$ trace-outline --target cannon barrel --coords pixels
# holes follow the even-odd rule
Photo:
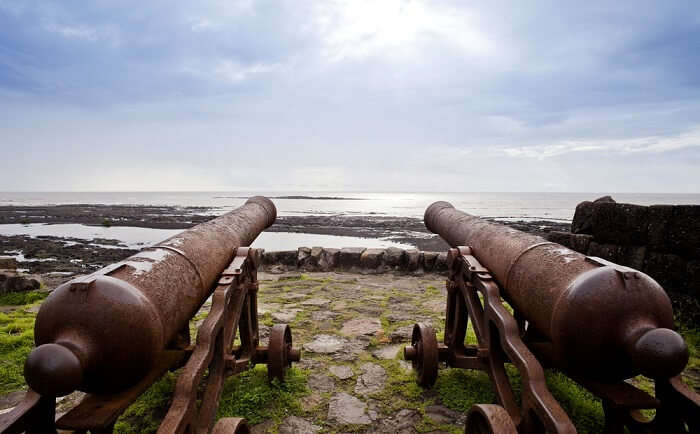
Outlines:
[[[144,250],[118,263],[81,278],[75,279],[58,287],[41,306],[35,322],[35,348],[28,357],[25,366],[25,378],[30,387],[43,395],[60,396],[78,390],[94,393],[118,392],[135,384],[148,373],[163,352],[183,330],[189,330],[189,320],[205,302],[220,274],[233,259],[236,248],[250,245],[261,232],[275,222],[277,209],[269,199],[259,196],[248,199],[244,205],[211,221],[205,222]]]
[[[475,257],[488,269],[502,290],[502,295],[539,335],[545,338],[544,346],[553,364],[576,377],[605,382],[612,382],[639,374],[654,378],[670,378],[680,373],[688,361],[688,349],[682,337],[673,330],[673,316],[670,300],[661,286],[647,275],[636,270],[586,256],[540,237],[487,221],[458,210],[446,202],[435,202],[427,208],[424,218],[427,229],[438,234],[452,246],[470,246]]]

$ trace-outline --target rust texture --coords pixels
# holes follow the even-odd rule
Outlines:
[[[602,399],[608,433],[639,432],[658,433],[699,431],[700,397],[683,384],[678,375],[688,362],[687,347],[681,336],[674,331],[670,303],[663,289],[653,280],[641,272],[596,258],[587,257],[544,239],[480,219],[455,209],[448,202],[436,202],[425,211],[425,222],[428,229],[441,235],[453,247],[448,253],[449,278],[444,343],[438,345],[432,327],[416,323],[411,346],[404,349],[405,358],[413,361],[421,386],[432,386],[438,374],[438,361],[453,367],[487,371],[492,381],[499,405],[475,405],[468,414],[466,433],[573,433],[577,430],[545,385],[543,367],[557,367]],[[652,397],[622,380],[641,373],[656,381],[656,397]],[[505,370],[505,363],[512,363],[519,371],[522,381],[522,397],[519,405]],[[465,345],[467,327],[471,323],[478,341],[477,345]],[[656,418],[641,418],[640,409],[656,409]],[[504,307],[502,298],[513,307],[513,315]]]
[[[259,233],[274,222],[277,211],[270,200],[256,196],[236,210],[170,238],[119,263],[58,287],[42,306],[38,314],[35,333],[37,346],[28,357],[25,367],[25,377],[30,388],[22,403],[11,411],[0,416],[0,433],[29,432],[55,432],[56,428],[97,433],[111,433],[120,414],[167,371],[183,367],[176,386],[172,405],[158,432],[165,433],[193,433],[208,432],[249,433],[245,420],[236,418],[214,420],[225,378],[251,368],[259,363],[268,364],[268,377],[284,380],[286,368],[300,359],[300,351],[292,348],[291,332],[287,324],[272,327],[269,347],[260,347],[257,314],[257,269],[263,252],[247,247]],[[67,394],[77,389],[89,392],[80,404],[54,422],[55,397]],[[189,321],[212,293],[212,306],[209,314],[198,330],[196,345],[190,343]],[[241,345],[232,346],[237,335]]]

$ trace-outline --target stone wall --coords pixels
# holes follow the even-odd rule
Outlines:
[[[676,292],[686,295],[696,302],[700,285],[700,206],[692,205],[661,205],[643,206],[631,204],[617,203],[607,195],[593,202],[586,201],[579,204],[576,209],[570,232],[549,232],[548,239],[590,256],[596,256],[643,271],[655,279],[669,292]]]
[[[386,249],[372,248],[344,248],[300,247],[296,250],[264,252],[261,268],[262,271],[279,272],[294,270],[313,271],[342,271],[368,273],[396,272],[417,274],[433,272],[443,272],[447,271],[446,260],[446,252],[426,252],[415,249],[406,250],[392,247]]]

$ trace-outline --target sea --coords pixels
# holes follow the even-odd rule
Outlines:
[[[474,215],[501,220],[542,220],[571,222],[577,203],[609,195],[619,202],[643,205],[662,204],[700,204],[700,194],[619,193],[483,192],[383,192],[307,191],[301,192],[279,191],[262,191],[210,192],[199,191],[195,192],[0,192],[0,205],[11,206],[80,204],[145,205],[184,207],[203,207],[202,213],[218,215],[242,205],[250,196],[261,195],[272,198],[280,216],[326,215],[422,217],[427,206],[436,201],[448,201],[457,208]],[[40,224],[16,225],[0,225],[0,235],[28,234],[34,236],[48,235],[86,239],[99,238],[116,239],[131,247],[149,245],[175,234],[179,230],[113,227],[109,228],[66,224],[44,225]],[[388,240],[324,235],[279,233],[263,233],[253,246],[267,249],[284,250],[301,246],[350,247],[362,246],[369,247],[409,247]]]

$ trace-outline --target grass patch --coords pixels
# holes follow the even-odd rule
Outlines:
[[[251,426],[269,419],[273,419],[278,422],[290,414],[301,413],[300,398],[310,393],[307,384],[308,372],[293,367],[287,370],[285,382],[280,384],[278,381],[268,382],[267,367],[263,365],[258,365],[254,368],[229,379],[224,387],[217,417],[245,417]]]
[[[5,394],[25,388],[26,384],[23,375],[23,370],[25,359],[34,346],[34,320],[35,314],[19,310],[6,314],[0,313],[0,394]]]
[[[24,292],[12,292],[0,295],[0,305],[20,305],[31,304],[44,299],[50,294],[44,291],[26,291]]]
[[[168,372],[160,380],[155,383],[143,394],[122,414],[115,425],[114,431],[118,434],[124,434],[155,433],[158,429],[169,408],[177,378],[174,373]]]

